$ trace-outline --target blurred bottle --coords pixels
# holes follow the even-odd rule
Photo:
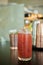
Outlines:
[[[40,23],[37,24],[37,28],[36,35],[36,48],[43,48],[43,20],[40,20]]]
[[[40,23],[40,20],[35,20],[33,23],[32,28],[34,29],[32,29],[33,41],[33,46],[35,49],[36,45],[36,34],[37,24]]]
[[[25,13],[24,18],[24,29],[26,29],[32,32],[32,23],[28,18],[33,14],[29,13]]]
[[[24,20],[24,29],[26,29],[32,32],[32,23],[28,20]]]

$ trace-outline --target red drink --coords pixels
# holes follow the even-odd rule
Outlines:
[[[32,54],[32,37],[31,33],[18,33],[18,59],[21,60],[26,61],[31,60]]]

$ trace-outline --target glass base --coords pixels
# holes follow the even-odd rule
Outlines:
[[[29,61],[33,58],[32,57],[28,58],[22,58],[18,57],[19,60],[22,61]]]
[[[10,47],[10,49],[19,49],[16,47]]]

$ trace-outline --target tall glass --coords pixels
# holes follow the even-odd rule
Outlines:
[[[18,34],[18,59],[22,61],[27,61],[32,59],[32,36],[31,32],[25,31],[19,31]]]

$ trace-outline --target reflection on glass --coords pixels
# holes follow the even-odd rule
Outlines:
[[[10,48],[10,56],[11,64],[16,64],[18,59],[17,58],[17,50],[13,50],[15,49],[11,50]]]
[[[32,61],[28,61],[30,62],[26,61],[25,62],[23,61],[18,60],[18,65],[32,65]]]
[[[36,52],[36,60],[38,60],[40,65],[42,65],[43,61],[43,52]]]

